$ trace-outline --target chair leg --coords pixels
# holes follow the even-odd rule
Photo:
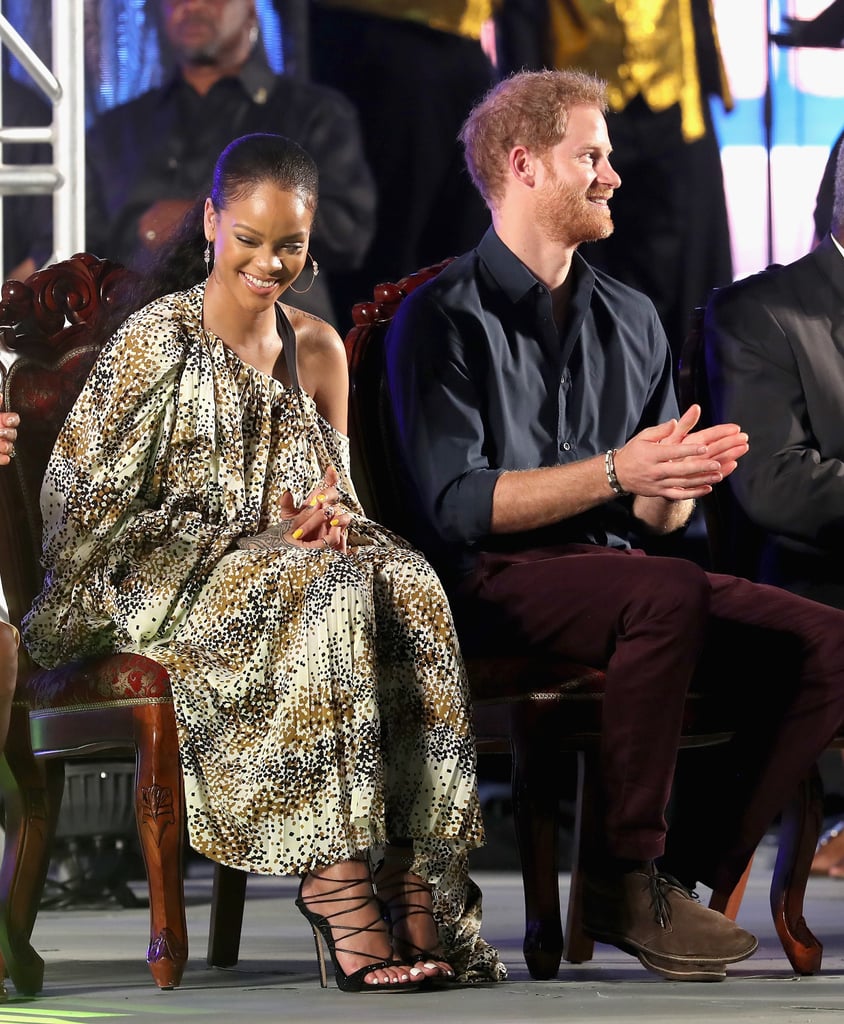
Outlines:
[[[781,816],[778,852],[773,873],[770,895],[771,910],[776,930],[789,961],[798,974],[805,975],[817,973],[821,967],[823,946],[807,926],[803,914],[804,899],[812,861],[823,824],[823,790],[818,768],[814,766],[812,772],[799,784],[796,794]]]
[[[720,912],[734,922],[737,918],[752,868],[754,858],[750,859],[740,879],[731,891],[713,890],[709,904],[709,908]]]
[[[5,837],[0,877],[0,948],[5,969],[19,994],[34,995],[42,990],[44,963],[30,942],[49,866],[49,860],[56,829],[64,781],[63,764],[59,762],[37,762],[30,747],[28,714],[24,708],[14,708],[2,767],[2,787],[5,810]]]
[[[176,752],[178,747],[175,717],[172,703],[141,706],[135,710],[135,738],[137,747],[135,808],[137,825],[147,873],[150,901],[150,942],[146,959],[158,988],[171,989],[180,984],[188,954],[188,944],[184,896],[183,856],[185,815],[183,781]]]
[[[546,753],[554,745],[544,742],[535,711],[515,708],[511,717],[512,779],[514,819],[522,871],[526,921],[523,951],[530,976],[540,981],[557,976],[562,957],[563,945],[559,899],[558,856],[560,817],[559,809],[560,793],[556,780],[559,776],[559,758],[550,763]]]
[[[234,966],[238,963],[246,887],[249,873],[220,864],[215,864],[207,956],[208,966],[226,968]]]
[[[564,955],[567,962],[578,963],[591,961],[594,953],[594,940],[583,931],[583,850],[585,837],[593,834],[597,826],[593,819],[593,810],[598,806],[597,799],[598,759],[594,751],[579,751],[575,825],[570,889],[567,910]]]

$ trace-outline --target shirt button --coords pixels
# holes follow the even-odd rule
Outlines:
[[[559,450],[567,452],[571,450],[571,444],[566,441],[559,444]]]

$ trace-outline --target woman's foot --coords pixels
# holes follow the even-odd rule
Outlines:
[[[375,896],[367,866],[363,861],[350,860],[310,872],[302,881],[297,902],[328,944],[334,964],[348,979],[371,965],[372,970],[361,976],[363,987],[389,986],[396,989],[418,984],[423,978],[423,972],[393,958],[391,936],[380,905]],[[324,919],[322,928],[311,919],[315,916]]]
[[[828,875],[834,877],[844,877],[844,821],[841,821],[822,835],[817,847],[811,866],[811,875]]]
[[[395,848],[387,846],[383,860],[375,874],[375,885],[378,897],[387,908],[392,926],[394,954],[401,960],[409,962],[429,980],[454,980],[454,970],[445,959],[432,911],[431,887],[419,876],[411,872],[412,854],[403,847]]]

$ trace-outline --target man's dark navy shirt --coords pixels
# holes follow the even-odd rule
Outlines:
[[[629,499],[618,499],[543,529],[519,534],[490,534],[493,489],[502,472],[570,463],[624,445],[636,432],[678,415],[669,347],[653,303],[646,296],[591,268],[576,252],[573,259],[574,282],[566,322],[559,331],[553,317],[550,292],[490,229],[476,248],[448,265],[435,279],[417,288],[402,302],[386,338],[386,366],[399,443],[414,490],[412,504],[421,520],[409,530],[442,572],[461,575],[471,570],[478,550],[517,550],[553,543],[591,543],[614,546],[629,546]]]

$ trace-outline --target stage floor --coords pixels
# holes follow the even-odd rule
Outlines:
[[[811,879],[806,904],[806,921],[824,944],[823,972],[808,978],[794,975],[776,937],[767,901],[773,845],[766,845],[757,857],[739,920],[761,939],[756,955],[729,970],[727,981],[713,984],[669,982],[645,970],[634,959],[609,946],[597,945],[594,961],[584,965],[563,964],[556,980],[539,982],[530,979],[521,954],[523,911],[520,877],[516,872],[481,870],[474,873],[484,892],[485,937],[499,948],[510,972],[510,980],[501,985],[409,994],[343,994],[334,987],[320,990],[310,930],[293,905],[296,881],[249,877],[240,964],[233,970],[208,969],[205,964],[212,876],[202,863],[192,864],[186,887],[191,957],[180,989],[160,992],[153,983],[144,960],[149,917],[146,910],[120,908],[41,910],[33,941],[46,963],[44,991],[36,998],[19,997],[10,983],[7,1002],[0,1004],[0,1024],[28,1022],[82,1024],[143,1021],[262,1024],[266,1022],[372,1022],[475,1021],[482,1022],[585,1021],[748,1022],[814,1024],[844,1011],[844,880]],[[565,902],[569,878],[560,874],[561,896]]]

